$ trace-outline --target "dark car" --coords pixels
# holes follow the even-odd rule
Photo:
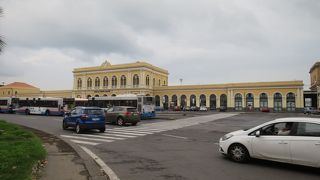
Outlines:
[[[305,107],[304,110],[304,114],[310,114],[308,115],[313,114],[318,114],[319,112],[316,108],[312,107]]]
[[[101,108],[97,107],[77,107],[73,109],[72,110],[72,111],[65,114],[63,121],[63,125],[62,126],[64,130],[68,128],[69,127],[74,127],[77,134],[81,133],[85,130],[90,129],[97,129],[101,132],[105,132],[105,117],[104,112]]]
[[[114,106],[110,108],[105,112],[106,122],[107,122],[121,126],[125,125],[126,123],[130,123],[133,125],[137,125],[137,124],[140,120],[141,119],[140,114],[135,107],[125,106]]]

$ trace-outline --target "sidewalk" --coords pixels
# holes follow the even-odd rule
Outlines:
[[[45,180],[89,180],[96,180],[109,179],[101,172],[99,167],[95,164],[90,161],[92,160],[86,160],[79,156],[75,149],[68,144],[62,140],[58,138],[53,135],[45,133],[41,131],[26,127],[25,128],[31,131],[39,137],[43,141],[45,149],[47,150],[47,154],[46,163],[43,167],[39,167],[36,179]],[[86,169],[89,168],[90,172]]]

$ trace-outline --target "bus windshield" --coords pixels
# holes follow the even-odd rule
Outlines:
[[[152,97],[143,97],[143,101],[144,105],[153,105],[154,103],[154,98]]]

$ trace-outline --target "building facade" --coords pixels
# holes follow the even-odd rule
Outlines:
[[[115,96],[121,94],[142,94],[155,96],[157,106],[167,109],[171,107],[196,107],[205,106],[213,110],[218,110],[223,107],[230,110],[249,111],[256,111],[264,109],[281,112],[286,111],[300,111],[303,107],[303,81],[297,81],[260,82],[252,83],[234,83],[226,84],[194,85],[168,86],[168,71],[144,62],[139,62],[127,64],[112,65],[107,61],[100,66],[81,68],[74,69],[74,85],[72,97],[85,98],[96,96]]]

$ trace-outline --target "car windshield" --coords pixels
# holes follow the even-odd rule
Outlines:
[[[93,115],[103,115],[103,110],[99,109],[85,109],[84,112],[84,114]]]

